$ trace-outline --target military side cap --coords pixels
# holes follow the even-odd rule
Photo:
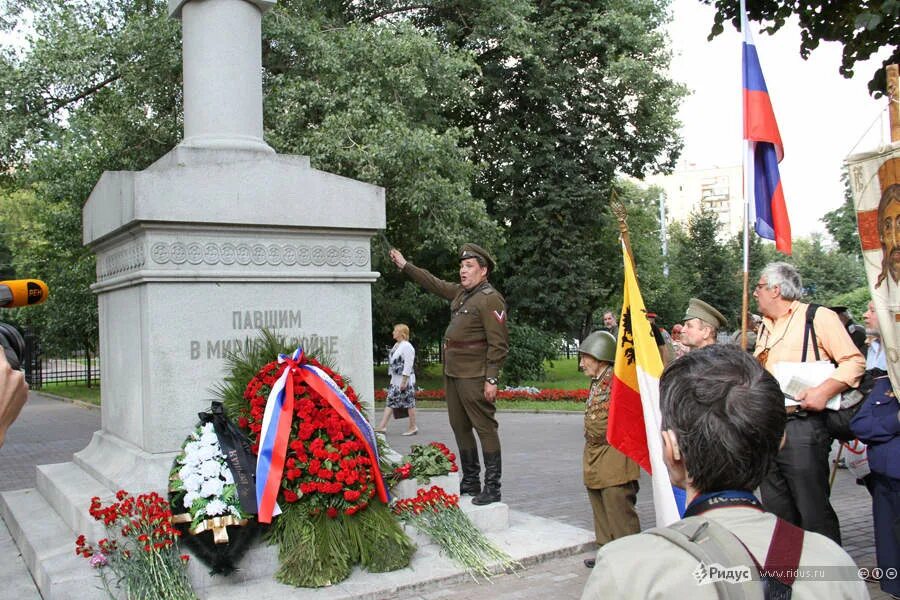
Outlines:
[[[465,243],[460,250],[460,261],[471,258],[477,258],[482,260],[492,272],[496,267],[496,262],[489,252],[477,245],[472,243]]]
[[[718,310],[702,300],[692,297],[689,301],[689,305],[683,320],[684,321],[695,318],[699,319],[703,321],[717,329],[720,329],[726,326],[727,322],[725,318]]]

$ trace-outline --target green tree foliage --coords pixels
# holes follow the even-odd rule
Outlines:
[[[103,170],[142,169],[177,142],[180,129],[180,58],[177,23],[167,18],[163,3],[146,2],[58,2],[47,0],[26,0],[17,6],[33,11],[33,29],[24,52],[5,47],[0,50],[0,80],[6,93],[0,120],[0,144],[5,148],[0,164],[10,189],[18,189],[26,196],[4,195],[3,215],[17,276],[45,279],[52,291],[46,304],[19,312],[18,318],[40,331],[45,351],[95,350],[98,336],[97,304],[88,286],[96,280],[93,255],[81,246],[81,207]],[[4,19],[12,22],[17,15],[5,5]]]
[[[496,241],[500,234],[487,215],[483,202],[471,197],[474,170],[467,147],[468,131],[442,116],[471,101],[470,75],[476,67],[467,53],[443,47],[427,34],[403,24],[354,24],[346,19],[340,2],[281,1],[263,20],[263,44],[266,138],[279,152],[311,154],[315,167],[387,187],[388,236],[414,256],[448,256],[466,238]],[[33,190],[36,198],[33,218],[45,220],[42,235],[51,230],[66,258],[50,264],[40,255],[17,258],[31,275],[46,278],[54,291],[68,291],[69,305],[53,307],[54,293],[46,309],[33,314],[73,318],[73,312],[83,311],[84,320],[96,319],[96,304],[87,288],[94,271],[93,255],[81,249],[80,209],[103,170],[142,170],[178,143],[181,133],[181,47],[179,22],[169,18],[165,1],[87,0],[30,0],[21,5],[33,12],[34,32],[23,51],[3,48],[0,77],[7,91],[0,119],[0,144],[12,150],[3,154],[0,171],[9,173],[15,187]],[[390,323],[398,316],[394,306],[418,305],[420,330],[446,317],[433,300],[419,303],[416,291],[403,283],[379,251],[373,264],[390,274],[375,287],[375,313],[381,324]],[[17,19],[19,5],[3,4],[5,21]],[[83,292],[87,303],[75,303],[75,291]],[[33,246],[22,246],[22,254],[33,254]]]
[[[885,89],[885,76],[884,65],[900,63],[900,3],[896,0],[873,0],[865,2],[818,0],[800,2],[783,0],[746,0],[748,19],[764,24],[766,33],[775,33],[792,17],[797,16],[801,30],[800,54],[805,59],[823,41],[834,41],[843,44],[842,62],[839,71],[846,77],[852,77],[857,62],[867,60],[882,48],[892,48],[892,53],[883,63],[882,67],[874,73],[869,83],[870,93],[883,93]],[[705,4],[714,5],[717,11],[709,38],[711,39],[724,31],[724,22],[729,21],[738,29],[740,25],[739,2],[730,0],[700,0]]]
[[[858,260],[862,260],[861,246],[857,224],[857,217],[851,190],[849,184],[849,179],[846,169],[841,176],[845,189],[845,201],[840,207],[825,214],[822,220],[827,230],[837,244],[840,251],[845,254],[855,256]]]
[[[670,273],[681,285],[688,298],[697,297],[718,308],[728,320],[730,328],[740,323],[742,288],[742,270],[741,257],[734,252],[731,245],[722,239],[722,231],[717,213],[707,210],[702,210],[691,214],[686,228],[672,227],[672,267]],[[683,298],[682,312],[687,307],[687,298]]]
[[[617,185],[619,196],[626,208],[629,236],[643,300],[648,310],[658,315],[658,323],[666,325],[679,321],[683,314],[688,297],[683,287],[676,277],[671,276],[672,254],[663,256],[662,231],[659,219],[659,203],[662,189],[654,187],[644,189],[626,180],[620,180]],[[610,288],[614,295],[605,305],[613,306],[617,315],[621,312],[623,275],[621,251],[616,247],[611,259],[615,264],[614,283]],[[610,270],[614,267],[607,263]],[[670,273],[666,275],[667,267]]]
[[[602,304],[607,288],[621,284],[610,265],[622,262],[615,240],[616,228],[606,204],[617,172],[635,175],[671,167],[678,152],[676,112],[683,89],[668,78],[669,57],[663,30],[667,17],[664,3],[649,0],[575,1],[535,2],[531,0],[502,0],[487,2],[435,0],[406,5],[394,2],[359,2],[360,19],[410,20],[451,45],[473,54],[476,65],[473,105],[453,114],[473,131],[472,154],[479,167],[473,190],[504,230],[506,245],[497,252],[500,261],[499,284],[509,301],[512,317],[545,330],[576,335],[590,322],[592,313]]]
[[[860,287],[867,285],[863,263],[853,256],[831,250],[824,246],[821,235],[814,235],[808,240],[795,240],[792,262],[801,274],[806,295],[804,300],[826,305],[832,304],[835,297]]]
[[[502,375],[504,382],[510,385],[516,385],[525,380],[535,380],[542,379],[545,375],[544,362],[557,358],[557,353],[561,343],[559,336],[552,335],[525,324],[511,324],[509,328],[510,340],[510,347],[509,354],[504,364]]]

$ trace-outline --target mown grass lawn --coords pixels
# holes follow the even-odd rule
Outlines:
[[[40,389],[36,391],[78,400],[95,405],[100,405],[100,385],[95,383],[90,387],[82,383],[45,383]]]

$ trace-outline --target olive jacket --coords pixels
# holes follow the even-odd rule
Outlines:
[[[443,342],[444,360],[444,372],[446,376],[459,378],[498,377],[500,369],[508,353],[509,339],[507,324],[507,307],[504,297],[486,281],[472,290],[466,290],[458,283],[447,282],[436,277],[426,270],[407,262],[403,269],[404,273],[426,290],[450,301],[451,319],[445,333]]]

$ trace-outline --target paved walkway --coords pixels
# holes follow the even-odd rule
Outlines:
[[[500,413],[503,454],[503,499],[511,508],[553,519],[590,530],[592,526],[591,512],[581,480],[582,420],[579,414]],[[35,487],[34,465],[70,461],[72,454],[87,445],[94,431],[100,428],[100,412],[33,393],[21,416],[8,433],[5,445],[0,450],[0,491]],[[578,598],[589,572],[581,563],[591,553],[580,556],[556,559],[531,567],[522,574],[497,576],[492,585],[469,583],[402,594],[396,600],[452,598],[456,600]],[[861,566],[875,566],[870,499],[865,489],[855,483],[846,470],[839,470],[832,494],[832,501],[840,519],[845,548]],[[406,422],[390,422],[388,438],[398,452],[406,452],[411,444],[438,440],[454,446],[446,415],[441,411],[419,411],[419,435],[408,437],[399,434],[406,429]],[[11,597],[22,598],[38,597],[4,526],[0,526],[0,578],[24,591]],[[638,499],[638,510],[643,528],[653,527],[654,520],[649,481],[644,475]],[[874,584],[869,585],[873,599],[888,599]]]

